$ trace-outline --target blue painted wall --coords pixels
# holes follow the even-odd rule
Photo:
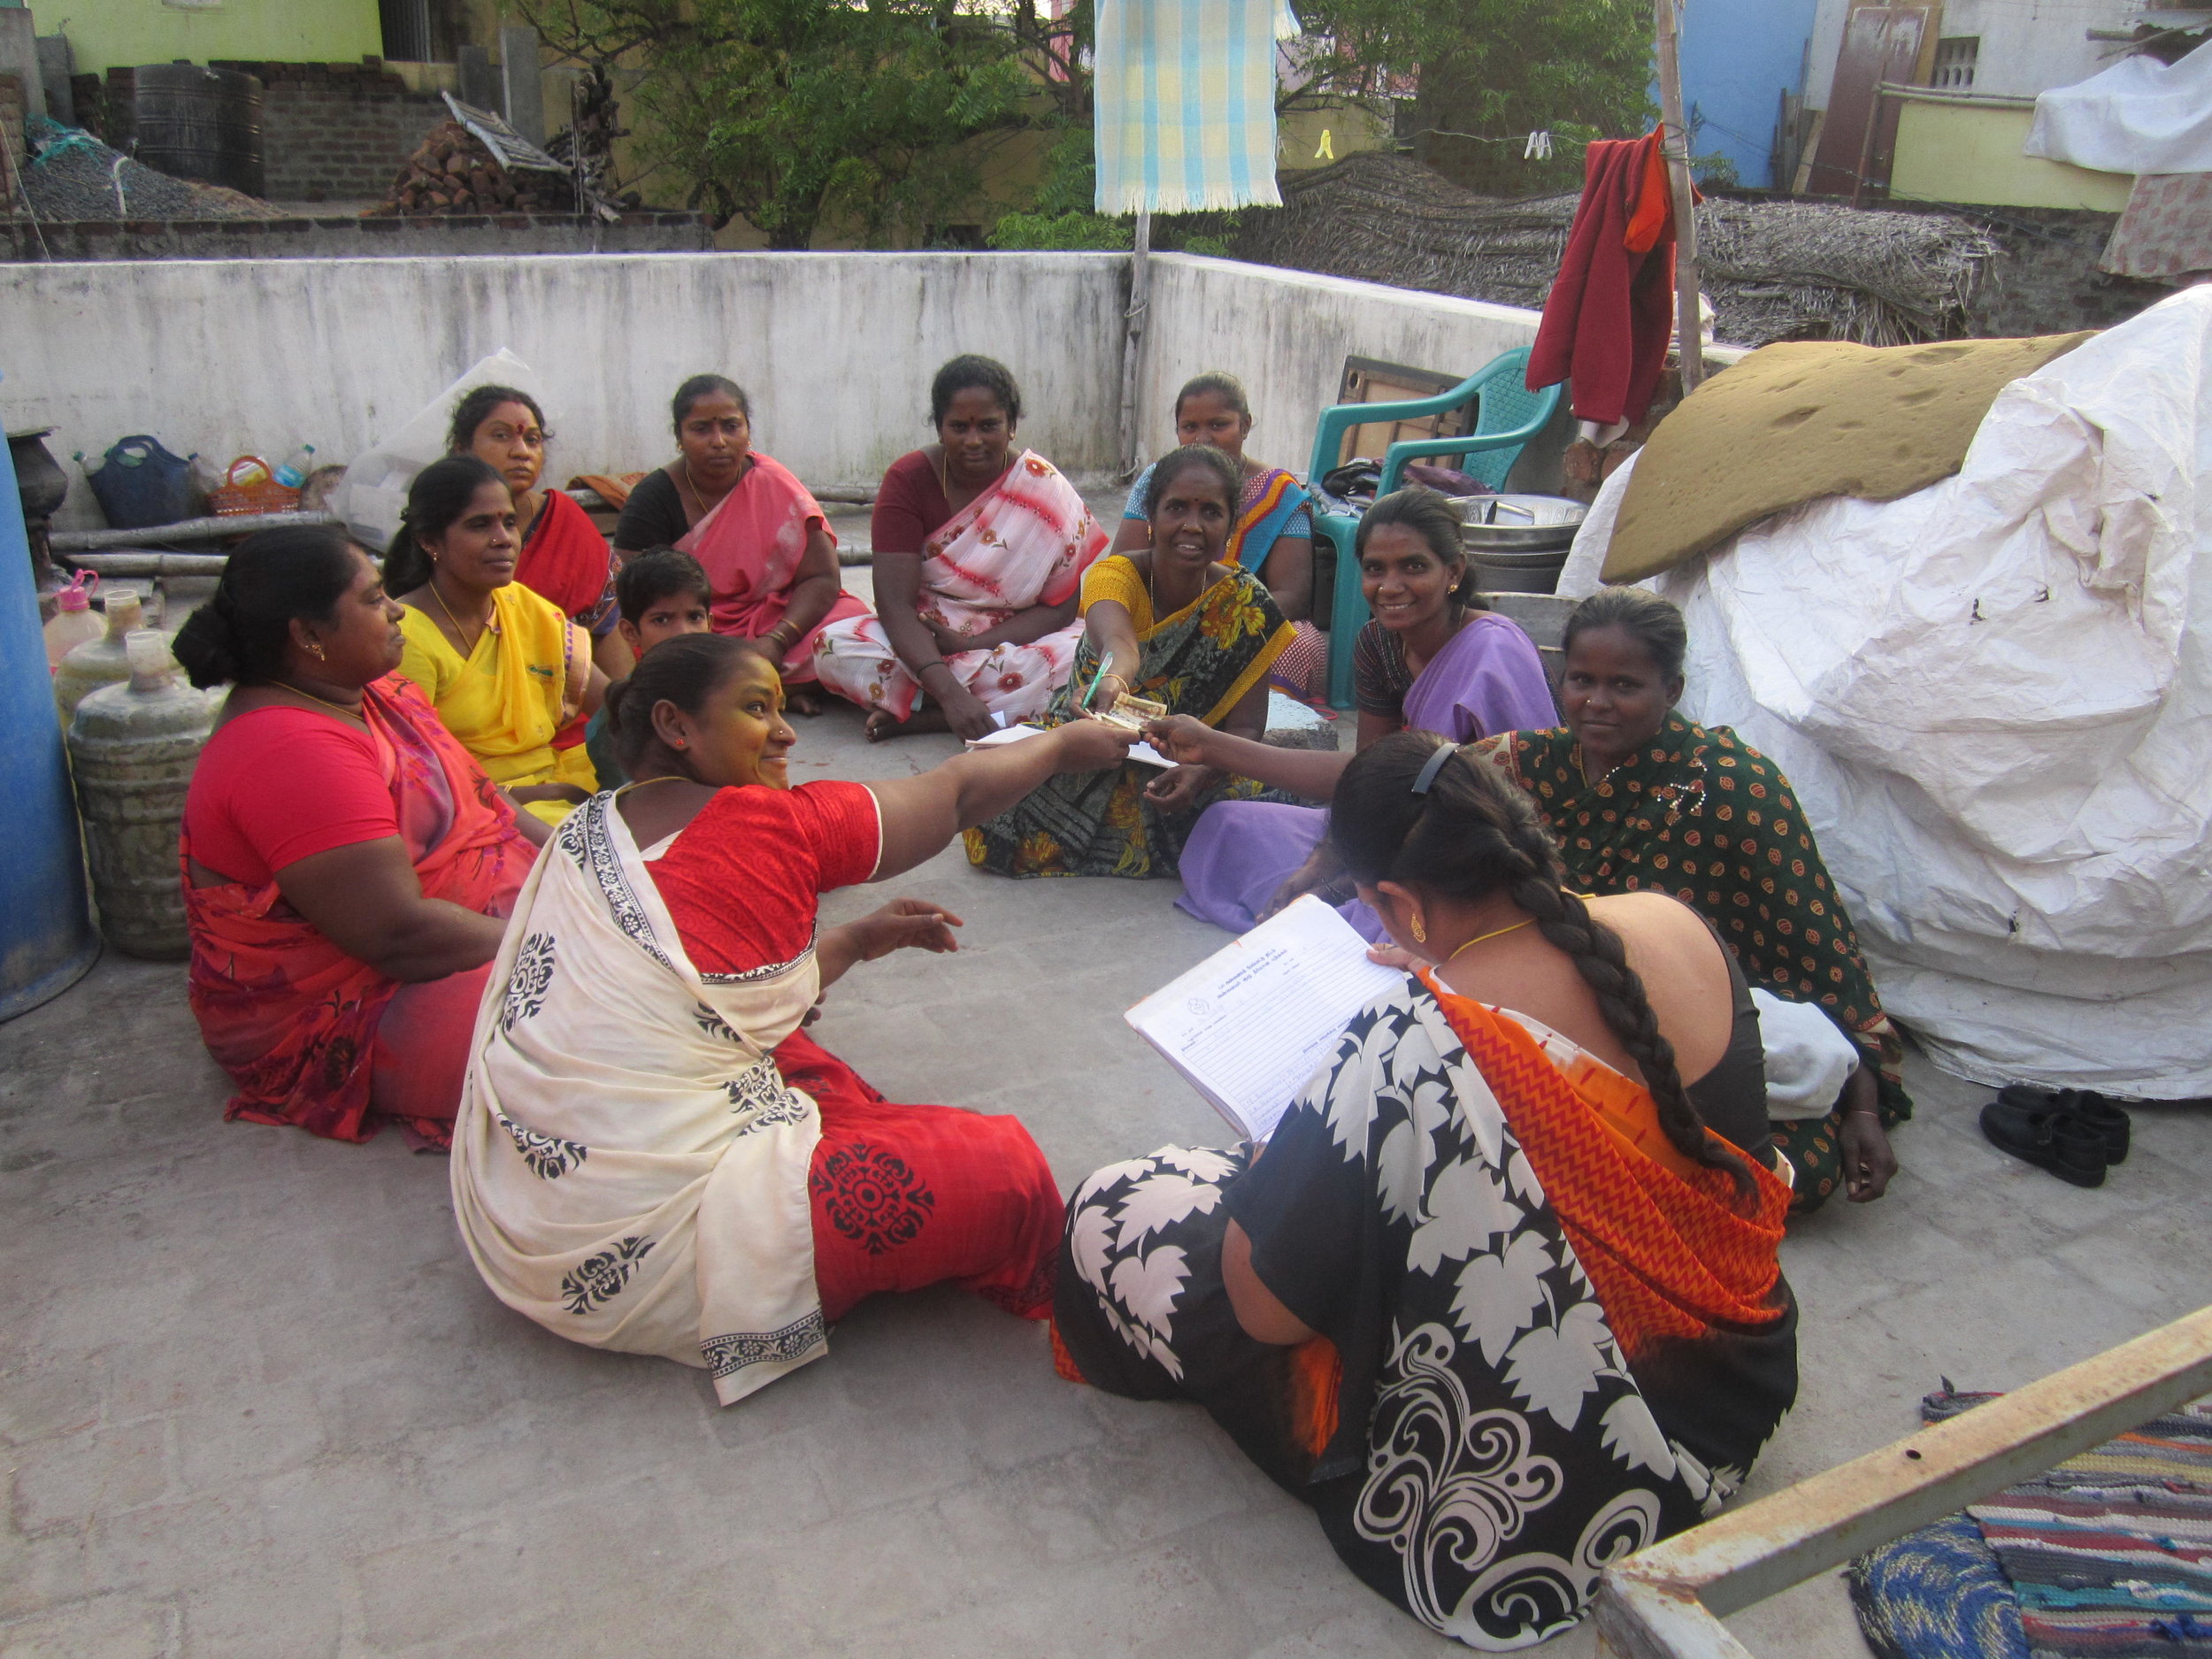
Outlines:
[[[1693,127],[1694,154],[1725,153],[1733,163],[1740,184],[1752,188],[1771,187],[1771,153],[1781,92],[1801,93],[1804,50],[1814,23],[1818,0],[1684,0],[1680,62],[1686,111]]]

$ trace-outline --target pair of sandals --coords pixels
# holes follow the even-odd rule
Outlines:
[[[2041,1168],[2078,1187],[2093,1188],[2103,1185],[2108,1167],[2126,1161],[2131,1143],[2131,1119],[2125,1111],[2095,1090],[2053,1090],[2025,1085],[2007,1085],[1983,1110],[1979,1120],[1985,1137],[2000,1150]]]

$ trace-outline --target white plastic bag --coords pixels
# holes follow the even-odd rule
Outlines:
[[[383,439],[349,465],[344,480],[331,503],[352,535],[380,555],[396,534],[410,485],[422,469],[446,454],[446,441],[454,405],[464,393],[480,385],[505,384],[541,397],[533,370],[503,347],[458,377],[390,437]]]
[[[1985,1082],[2020,1081],[2168,1100],[2212,1094],[2212,287],[2185,289],[2002,389],[1982,422],[1958,474],[1892,503],[1831,498],[1778,515],[1647,584],[1683,607],[1691,640],[1684,713],[1705,724],[1731,726],[1787,773],[1848,908],[1884,1002],[1947,1069]],[[1628,473],[1608,480],[1563,574],[1562,591],[1590,590]]]
[[[1811,1003],[1791,1002],[1754,986],[1750,994],[1759,1017],[1764,1056],[1768,1116],[1771,1121],[1785,1122],[1826,1118],[1835,1108],[1845,1084],[1858,1064],[1858,1049],[1834,1022]]]

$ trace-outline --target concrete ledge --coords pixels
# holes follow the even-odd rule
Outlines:
[[[676,212],[631,212],[614,224],[568,213],[396,217],[303,216],[273,219],[51,222],[0,221],[0,263],[222,258],[328,258],[385,252],[384,238],[404,234],[411,253],[471,257],[711,251],[714,235],[703,215]]]

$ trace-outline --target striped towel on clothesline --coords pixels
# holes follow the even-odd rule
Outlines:
[[[1108,214],[1217,211],[1251,204],[1280,205],[1277,184],[1276,42],[1300,32],[1286,0],[1098,0],[1095,21],[1094,89],[1097,211]]]

